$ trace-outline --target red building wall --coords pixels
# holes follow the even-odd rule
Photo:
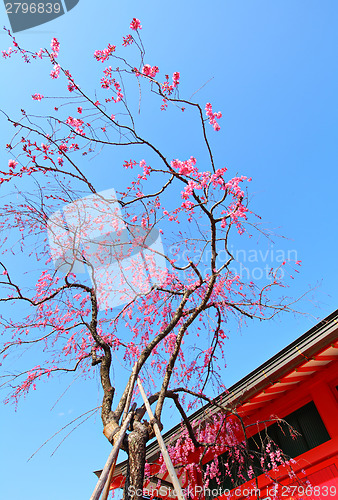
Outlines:
[[[243,415],[244,420],[247,425],[251,423],[267,421],[273,415],[283,418],[292,412],[313,400],[322,420],[330,436],[329,440],[295,458],[294,470],[300,480],[291,480],[281,466],[276,479],[280,484],[278,489],[280,498],[287,500],[326,500],[338,499],[338,367],[338,363],[334,361],[314,374],[310,374],[303,382],[279,398],[274,399],[272,403],[267,402],[264,407],[247,418]],[[261,499],[276,497],[273,482],[262,475],[258,477],[258,488]],[[231,496],[241,500],[245,498],[256,498],[257,492],[252,492],[253,487],[252,482],[248,482],[231,491]],[[249,437],[257,432],[257,426],[253,425],[247,436]],[[219,496],[220,500],[227,500],[230,494]],[[262,430],[265,424],[260,424],[258,429]]]

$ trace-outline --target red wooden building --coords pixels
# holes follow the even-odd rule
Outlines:
[[[283,451],[294,459],[293,469],[303,481],[291,480],[283,466],[278,468],[275,478],[279,483],[279,496],[287,500],[292,499],[338,499],[338,309],[273,357],[238,382],[218,398],[222,405],[235,407],[247,426],[249,439],[253,443],[261,431],[267,432]],[[212,480],[205,495],[208,499],[217,498],[226,500],[231,496],[240,500],[246,498],[257,498],[257,491],[261,499],[274,498],[273,482],[262,473],[258,478],[258,482],[254,490],[251,481],[246,482],[239,476],[235,484],[229,483],[228,476],[222,473],[217,484]],[[156,473],[158,467],[159,449],[156,441],[147,447],[147,456],[153,475],[145,486],[148,490],[155,489],[157,497],[173,497],[169,475]],[[289,423],[300,435],[295,439],[281,429],[277,423],[271,423],[271,415],[275,415]],[[123,487],[126,470],[126,461],[116,467],[111,488]],[[191,421],[203,421],[206,415],[220,410],[207,405],[190,416]],[[166,444],[171,445],[176,441],[183,428],[179,425],[174,427],[163,435]],[[186,472],[178,473],[183,489],[187,487],[188,479]],[[226,459],[226,452],[219,457],[221,471]],[[206,453],[204,463],[211,459]],[[236,478],[236,469],[231,473]],[[159,491],[159,481],[162,487]]]

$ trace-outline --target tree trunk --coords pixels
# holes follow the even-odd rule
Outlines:
[[[135,421],[133,431],[128,436],[127,441],[128,463],[123,500],[143,500],[143,492],[144,474],[146,455],[146,444],[149,439],[149,436],[147,427],[139,422]]]

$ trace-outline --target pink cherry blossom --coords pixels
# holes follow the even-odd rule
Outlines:
[[[159,68],[156,66],[151,67],[149,64],[147,64],[143,66],[142,72],[143,74],[152,78],[154,78],[159,71]]]
[[[107,48],[106,48],[103,50],[97,50],[94,52],[94,56],[97,61],[105,62],[115,51],[116,50],[116,46],[114,45],[108,44]]]
[[[209,103],[207,103],[205,107],[206,113],[209,119],[209,122],[213,127],[215,131],[219,131],[220,129],[220,127],[216,120],[221,118],[222,117],[222,113],[221,112],[213,113],[212,109],[212,105]]]
[[[51,71],[50,75],[52,79],[56,79],[59,78],[61,68],[59,64],[55,64],[52,71]]]
[[[55,38],[53,38],[51,42],[52,53],[52,57],[53,55],[54,59],[56,59],[59,53],[60,48],[60,44],[58,40]]]
[[[132,44],[134,40],[133,39],[132,35],[130,34],[126,35],[128,36],[123,37],[123,41],[122,46],[126,47],[127,46]]]
[[[180,73],[178,72],[174,72],[173,77],[173,86],[176,87],[179,85],[180,75]]]
[[[141,29],[142,29],[142,27],[139,19],[135,18],[134,17],[130,25],[130,29],[134,30]]]
[[[18,163],[18,162],[12,159],[11,158],[8,162],[8,166],[10,169],[14,169]]]

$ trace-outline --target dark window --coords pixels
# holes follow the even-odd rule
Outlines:
[[[218,457],[220,475],[219,477],[220,485],[215,478],[209,481],[209,490],[219,490],[232,489],[242,484],[250,479],[247,470],[251,464],[256,476],[262,473],[261,459],[264,455],[264,451],[268,441],[274,450],[279,449],[288,457],[294,458],[319,445],[329,440],[330,437],[314,403],[310,402],[297,410],[288,415],[283,420],[286,422],[277,422],[251,437],[248,441],[248,450],[243,444],[241,452],[243,460],[241,465],[236,456],[230,452],[226,452]],[[266,467],[268,464],[269,458],[267,456],[264,460]],[[206,469],[207,464],[203,467]]]
[[[289,431],[282,425],[274,424],[267,428],[268,434],[271,438],[282,450],[285,454],[293,458],[329,440],[330,437],[314,403],[311,402],[283,418],[298,434],[294,439]]]

